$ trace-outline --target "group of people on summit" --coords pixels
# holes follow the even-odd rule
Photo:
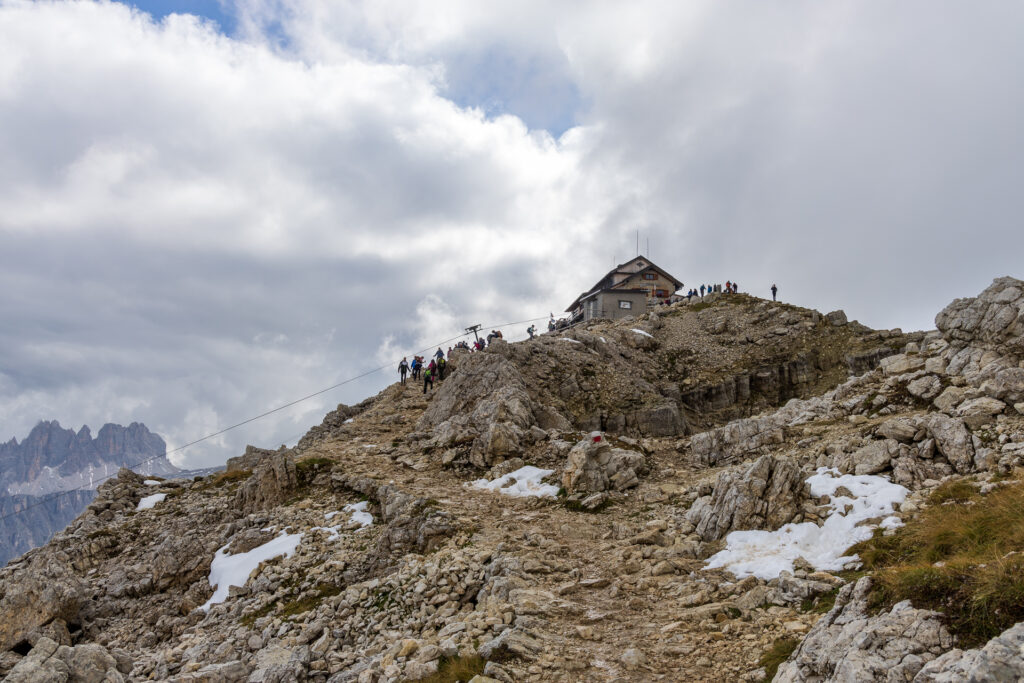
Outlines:
[[[443,381],[447,367],[446,353],[439,347],[426,366],[423,356],[415,355],[411,364],[404,356],[398,367],[401,384],[405,385],[410,372],[413,380],[417,382],[422,374],[424,384],[423,393],[433,389],[435,377],[438,382]],[[688,301],[697,296],[703,298],[706,293],[738,293],[738,284],[733,281],[727,281],[724,286],[720,284],[701,284],[699,288],[690,288],[685,296]],[[481,351],[498,339],[503,339],[502,331],[493,329],[486,337],[486,342],[478,338],[471,345],[465,341],[459,341],[455,346],[448,349],[448,358],[455,348],[470,351]],[[552,313],[548,325],[548,332],[567,326],[567,321],[562,320],[556,321]],[[526,330],[531,340],[535,338],[536,326],[532,324]],[[773,282],[771,289],[773,301],[777,300],[778,287]]]

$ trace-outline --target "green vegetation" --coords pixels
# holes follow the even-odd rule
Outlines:
[[[770,649],[759,659],[759,665],[765,669],[767,682],[773,680],[777,672],[779,666],[786,661],[796,648],[800,641],[795,638],[783,638],[775,641]]]
[[[308,486],[319,473],[326,471],[330,471],[336,462],[328,458],[318,457],[314,457],[301,460],[296,462],[296,473],[300,486]]]
[[[801,604],[801,611],[822,614],[826,613],[832,609],[835,603],[840,587],[837,587],[821,595],[803,600]]]
[[[326,598],[337,595],[342,592],[342,588],[334,584],[324,583],[320,583],[314,589],[314,594],[301,599],[293,600],[282,605],[280,609],[281,616],[286,617],[290,617],[302,614],[315,608]]]
[[[960,640],[959,647],[968,648],[981,644],[1024,618],[1024,487],[1019,484],[1005,487],[986,496],[971,497],[966,503],[959,503],[968,492],[961,486],[950,485],[932,495],[946,503],[928,508],[915,520],[890,537],[876,533],[875,537],[850,549],[860,555],[867,569],[874,570],[875,581],[871,597],[872,606],[881,610],[908,598],[916,607],[936,610],[944,613],[947,626]]]
[[[968,481],[962,479],[944,483],[935,489],[928,498],[928,502],[933,505],[940,505],[947,502],[963,503],[980,495],[980,491]]]
[[[257,620],[269,614],[277,607],[277,601],[273,601],[260,608],[244,616],[240,619],[240,623],[248,628],[252,628]]]
[[[467,682],[477,675],[482,675],[486,664],[482,657],[474,656],[448,658],[443,656],[440,660],[437,673],[421,680],[421,683],[450,683]]]
[[[252,475],[252,470],[238,470],[229,472],[225,471],[207,477],[205,482],[199,489],[204,490],[214,488],[219,488],[231,484],[236,484],[246,479]]]

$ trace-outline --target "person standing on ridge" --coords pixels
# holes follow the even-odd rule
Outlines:
[[[412,375],[414,381],[419,379],[421,364],[419,356],[414,356],[414,360],[413,360],[411,365]]]
[[[435,359],[439,359],[444,357],[444,353],[440,347],[439,346],[436,352],[435,351],[434,357]]]
[[[404,356],[398,367],[398,371],[400,374],[400,381],[402,385],[406,384],[406,376],[409,370],[409,366],[406,358]]]
[[[703,283],[700,287],[700,295],[702,299],[703,299],[705,291],[705,286]]]
[[[530,324],[532,325],[526,329],[527,332],[529,336],[529,339],[534,339],[534,337],[536,330],[535,325]]]
[[[777,293],[778,289],[775,283],[771,287],[772,297],[773,295],[773,301],[777,301]]]

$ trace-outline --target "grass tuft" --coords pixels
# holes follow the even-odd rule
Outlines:
[[[765,669],[766,675],[765,681],[769,681],[773,680],[780,665],[787,660],[795,650],[799,644],[799,640],[795,638],[782,638],[775,641],[770,649],[760,658],[759,665]]]
[[[487,662],[478,655],[451,658],[443,657],[439,660],[438,672],[421,680],[421,683],[455,683],[460,682],[465,683],[469,681],[475,676],[483,674]]]
[[[916,607],[936,610],[944,613],[948,629],[959,638],[959,646],[966,649],[983,643],[1024,618],[1024,487],[1018,484],[1004,487],[985,496],[974,494],[969,504],[958,503],[967,491],[952,487],[938,495],[948,504],[930,506],[916,519],[889,537],[878,533],[871,539],[850,549],[859,554],[866,568],[875,571],[871,602],[875,608],[885,608],[908,598]]]
[[[928,502],[933,505],[940,505],[947,502],[951,502],[962,503],[980,496],[979,490],[968,481],[960,478],[960,480],[950,481],[939,486],[929,495]]]

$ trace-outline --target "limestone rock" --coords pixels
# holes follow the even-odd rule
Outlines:
[[[723,537],[731,531],[747,529],[776,529],[792,520],[799,510],[804,486],[804,479],[798,467],[790,461],[772,456],[763,456],[742,472],[722,472],[716,482],[713,495],[697,500],[687,513],[687,521],[694,525],[697,533],[703,541],[712,541]]]
[[[285,501],[288,497],[290,492],[298,486],[298,481],[294,459],[284,453],[275,453],[269,457],[261,459],[252,476],[245,480],[236,493],[236,504],[239,509],[247,513],[268,509]]]
[[[1024,355],[1024,282],[1011,277],[1002,277],[997,279],[976,298],[957,299],[936,315],[936,326],[947,340],[995,348],[1019,357]]]
[[[991,640],[982,648],[965,651],[953,649],[926,664],[913,679],[915,683],[955,683],[961,681],[1018,681],[1024,679],[1024,623],[1019,623]]]
[[[826,314],[825,317],[833,326],[842,326],[848,324],[847,316],[843,310],[836,310]]]
[[[600,435],[593,434],[579,442],[570,451],[562,478],[562,484],[568,493],[584,492],[595,493],[611,489],[622,490],[638,485],[637,474],[645,471],[645,458],[642,453],[613,447]],[[593,438],[602,438],[595,442]]]
[[[897,354],[882,359],[880,365],[884,373],[889,376],[901,375],[907,373],[920,369],[924,366],[924,359],[919,357],[905,354]]]
[[[85,584],[60,557],[37,554],[19,573],[16,583],[10,582],[0,587],[0,650],[6,651],[27,637],[31,631],[56,619],[61,619],[67,622],[74,621],[85,598]]]
[[[889,469],[891,460],[899,454],[899,443],[891,438],[876,441],[872,441],[852,453],[843,453],[836,456],[833,465],[843,473],[852,473],[857,475],[874,474]]]
[[[907,385],[907,391],[912,395],[925,401],[929,401],[939,395],[942,390],[942,385],[938,377],[934,375],[928,374],[911,381]]]
[[[817,622],[788,660],[780,666],[774,680],[779,683],[809,682],[826,680],[843,681],[880,681],[911,680],[927,662],[952,647],[953,638],[941,623],[938,613],[913,608],[907,601],[896,604],[890,611],[871,616],[867,603],[867,595],[871,585],[871,578],[863,577],[855,584],[847,585],[839,592],[834,608]]]

